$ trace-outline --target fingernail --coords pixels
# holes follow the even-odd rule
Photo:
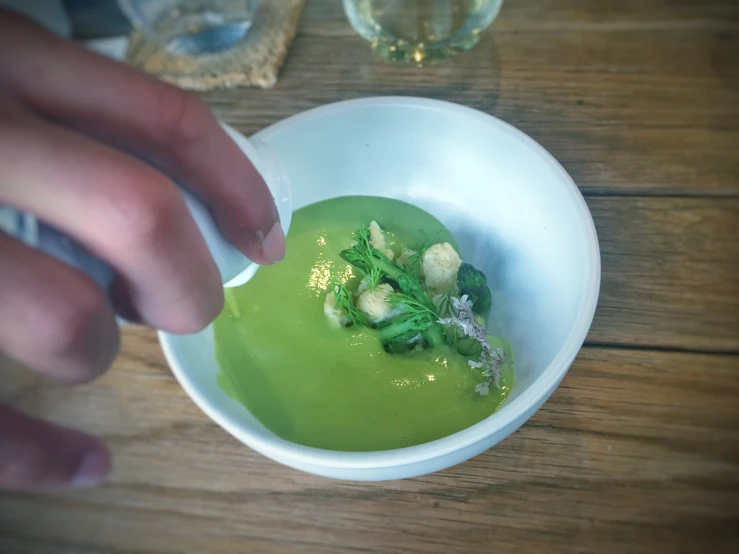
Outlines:
[[[70,483],[72,487],[81,488],[90,487],[99,484],[108,472],[110,463],[107,453],[99,451],[91,451],[84,455],[73,476]]]
[[[262,250],[266,263],[274,263],[283,259],[285,255],[285,237],[279,222],[278,220],[273,226],[267,235],[262,240]]]

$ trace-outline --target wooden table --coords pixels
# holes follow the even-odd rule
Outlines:
[[[423,478],[379,484],[342,483],[310,476],[277,465],[236,442],[200,412],[175,382],[163,359],[152,331],[140,328],[125,330],[122,354],[109,374],[91,385],[70,389],[53,386],[19,370],[8,369],[0,383],[0,398],[31,412],[103,435],[115,454],[115,469],[108,483],[97,490],[44,495],[0,494],[0,551],[18,553],[259,553],[638,552],[739,552],[739,5],[733,1],[509,0],[479,47],[445,65],[419,70],[378,61],[345,21],[338,0],[309,2],[278,86],[273,91],[231,90],[203,95],[220,117],[247,134],[304,109],[343,99],[385,94],[417,95],[454,101],[491,113],[528,133],[555,155],[581,187],[598,227],[603,265],[602,290],[596,317],[584,348],[566,378],[543,408],[522,428],[493,449],[460,466]]]

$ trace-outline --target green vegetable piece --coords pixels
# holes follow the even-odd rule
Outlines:
[[[383,322],[379,324],[378,329],[381,343],[386,350],[391,353],[396,353],[405,352],[411,350],[414,346],[409,342],[429,328],[434,323],[429,315],[425,313],[407,313],[399,316],[389,321]]]
[[[347,262],[352,265],[358,268],[363,275],[366,275],[370,270],[372,264],[368,264],[366,258],[358,252],[356,248],[340,251],[340,256]]]
[[[458,271],[457,279],[460,286],[476,287],[487,286],[487,279],[483,272],[476,269],[472,264],[466,263],[462,263]]]
[[[422,332],[422,336],[430,348],[437,347],[445,342],[445,332],[444,327],[435,319],[430,326],[426,330]]]
[[[402,273],[401,269],[396,265],[383,253],[372,247],[370,240],[369,226],[365,225],[355,232],[355,243],[352,247],[341,252],[340,256],[346,261],[359,269],[368,282],[369,289],[372,290],[385,278],[395,281]]]
[[[430,324],[429,318],[422,314],[410,314],[406,315],[402,315],[391,320],[380,323],[378,327],[380,338],[383,343],[403,338],[407,340],[416,336],[426,329]]]
[[[457,279],[457,284],[460,290],[460,295],[467,295],[472,304],[472,309],[474,314],[487,314],[491,307],[492,299],[490,290],[487,285],[487,279],[484,273],[468,263],[463,263],[458,270]]]
[[[398,276],[396,281],[399,289],[404,295],[433,313],[438,316],[438,310],[423,289],[419,281],[408,274],[403,273]]]
[[[457,349],[458,353],[464,356],[476,359],[480,356],[482,349],[480,342],[473,338],[465,335],[457,340]]]

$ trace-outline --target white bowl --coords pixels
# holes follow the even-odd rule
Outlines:
[[[256,135],[274,149],[286,168],[292,186],[294,209],[328,198],[346,195],[378,195],[404,200],[425,209],[442,221],[458,240],[463,258],[480,267],[488,276],[493,295],[491,331],[509,339],[516,359],[515,386],[501,409],[483,421],[445,438],[413,447],[379,452],[338,452],[302,446],[277,437],[217,386],[212,329],[184,337],[159,333],[164,353],[178,381],[199,407],[229,433],[253,449],[285,465],[311,473],[340,479],[381,480],[405,478],[433,472],[462,462],[491,447],[522,425],[547,399],[564,376],[585,339],[595,311],[600,283],[600,259],[597,238],[591,215],[576,185],[554,158],[528,136],[496,118],[465,107],[426,99],[387,97],[348,101],[310,110],[269,127]]]

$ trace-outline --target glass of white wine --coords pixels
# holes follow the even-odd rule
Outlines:
[[[419,64],[442,60],[470,49],[479,42],[482,32],[489,26],[499,13],[503,0],[343,0],[345,11],[352,26],[362,37],[371,42],[375,51],[385,58]]]

